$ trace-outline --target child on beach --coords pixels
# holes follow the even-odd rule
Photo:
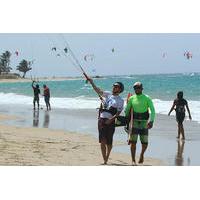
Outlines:
[[[108,161],[110,153],[112,149],[113,137],[115,130],[115,120],[119,115],[123,109],[124,101],[119,95],[119,94],[123,92],[124,88],[124,85],[120,82],[116,82],[113,84],[112,93],[107,92],[103,91],[99,88],[97,88],[92,79],[87,77],[88,82],[89,81],[93,88],[99,96],[103,99],[104,99],[102,108],[100,108],[100,113],[98,121],[99,141],[99,142],[101,146],[101,151],[104,162],[104,165],[106,165]]]
[[[189,108],[188,103],[183,97],[183,92],[181,91],[180,90],[177,94],[177,98],[175,99],[171,108],[168,114],[169,117],[171,113],[174,109],[176,112],[176,120],[178,124],[178,135],[177,137],[179,140],[181,135],[182,137],[183,141],[185,138],[183,123],[183,122],[185,118],[185,106],[189,115],[189,119],[191,120],[192,119]]]

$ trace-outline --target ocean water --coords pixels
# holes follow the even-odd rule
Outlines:
[[[142,81],[144,89],[142,93],[148,94],[153,100],[156,109],[156,113],[163,114],[167,115],[172,105],[173,101],[176,97],[176,93],[180,90],[184,92],[184,98],[188,101],[192,116],[193,120],[200,123],[200,83],[200,73],[190,73],[186,74],[164,74],[146,75],[112,76],[108,76],[94,80],[95,84],[102,89],[107,91],[111,91],[112,85],[115,81],[120,81],[124,83],[125,89],[121,96],[126,100],[127,95],[129,92],[133,92],[133,83],[137,81]],[[90,85],[85,83],[85,80],[81,79],[73,79],[75,80],[55,81],[40,81],[39,84],[42,92],[42,85],[47,84],[51,91],[51,102],[52,108],[82,109],[96,109],[99,105],[99,100],[96,94]],[[33,97],[33,91],[30,82],[24,82],[22,83],[0,83],[0,105],[32,105]],[[41,106],[44,106],[44,101],[40,99]],[[172,115],[176,114],[173,111]]]

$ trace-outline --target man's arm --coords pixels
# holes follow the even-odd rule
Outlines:
[[[127,118],[130,114],[130,112],[132,104],[132,98],[130,97],[126,106],[125,111],[125,115]]]
[[[150,120],[148,123],[148,125],[147,125],[150,130],[153,126],[153,125],[155,118],[155,109],[152,101],[149,97],[149,102],[148,103],[150,111],[151,111]]]
[[[92,79],[90,78],[86,79],[89,81],[95,91],[98,95],[103,96],[103,91],[95,85]]]
[[[34,90],[34,85],[35,81],[32,81],[32,87]]]
[[[105,123],[107,124],[111,124],[115,119],[116,118],[120,115],[121,111],[118,111],[112,118],[108,119]]]

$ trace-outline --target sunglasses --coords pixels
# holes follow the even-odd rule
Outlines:
[[[143,88],[139,86],[135,86],[134,88],[133,86],[134,90],[138,89],[142,89]]]

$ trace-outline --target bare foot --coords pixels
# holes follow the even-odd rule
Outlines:
[[[99,165],[106,165],[108,164],[104,162]]]
[[[138,163],[141,164],[144,162],[144,157],[142,156],[141,155]]]
[[[108,159],[107,159],[105,160],[104,161],[104,165],[107,165]]]
[[[137,166],[135,159],[133,162],[132,160],[132,166]]]

